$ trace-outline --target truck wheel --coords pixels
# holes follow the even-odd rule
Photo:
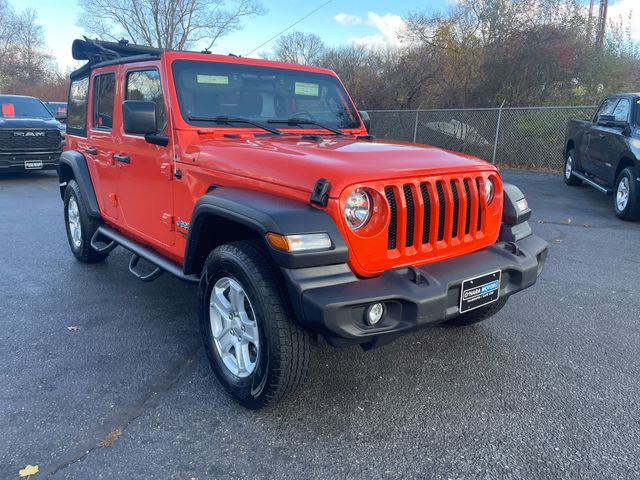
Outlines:
[[[220,246],[212,251],[205,263],[199,286],[199,317],[205,350],[215,375],[228,394],[246,408],[257,409],[287,397],[303,384],[308,370],[315,345],[312,335],[294,322],[278,272],[265,249],[258,241],[241,241]]]
[[[631,167],[626,167],[619,175],[616,181],[614,196],[614,210],[617,217],[626,220],[638,220],[640,216],[638,201],[638,195],[636,177],[634,171]]]
[[[64,201],[64,213],[67,236],[71,251],[78,260],[84,263],[96,263],[107,259],[108,253],[100,253],[93,249],[90,242],[92,237],[101,223],[87,214],[87,209],[77,183],[75,180],[70,180],[65,190]]]
[[[573,172],[576,166],[576,163],[574,159],[574,152],[572,148],[567,154],[565,158],[564,173],[564,180],[567,185],[572,186],[578,186],[582,184],[582,180],[581,180],[573,175]]]
[[[465,327],[485,320],[491,317],[500,311],[507,302],[508,298],[501,298],[489,305],[472,310],[452,319],[446,321],[445,324],[456,327]]]

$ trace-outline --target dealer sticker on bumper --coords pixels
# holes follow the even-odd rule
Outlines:
[[[24,168],[27,169],[41,169],[43,168],[43,164],[41,160],[28,160],[24,162]]]
[[[463,281],[462,286],[460,302],[460,314],[489,304],[498,300],[500,287],[501,271],[499,270],[494,272]]]

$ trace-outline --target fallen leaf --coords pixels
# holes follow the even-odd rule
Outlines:
[[[572,223],[572,219],[570,218],[569,218],[563,223],[567,224],[571,224]]]
[[[547,222],[543,219],[539,219],[537,222],[537,223],[542,224],[546,223]]]
[[[39,471],[39,466],[35,465],[31,465],[29,464],[24,468],[20,470],[19,471],[19,476],[22,477],[28,477],[37,474]]]
[[[80,327],[78,326],[69,326],[68,325],[67,330],[72,331],[76,331],[80,330]]]
[[[109,446],[113,444],[121,435],[123,431],[121,427],[118,428],[112,431],[102,440],[98,443],[98,447],[104,448]]]

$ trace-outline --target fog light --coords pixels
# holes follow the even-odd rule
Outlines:
[[[372,305],[367,309],[366,316],[366,323],[371,326],[373,326],[380,322],[380,321],[384,315],[384,305],[381,303],[377,303]]]
[[[522,198],[516,202],[516,207],[518,208],[519,212],[523,212],[528,209],[528,202],[526,198]]]

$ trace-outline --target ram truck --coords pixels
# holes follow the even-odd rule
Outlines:
[[[502,181],[499,171],[486,161],[429,147],[375,139],[367,133],[366,114],[358,112],[335,72],[323,69],[254,59],[179,51],[165,51],[128,44],[75,40],[73,56],[88,63],[71,75],[68,109],[67,148],[61,158],[59,176],[67,236],[72,253],[81,262],[101,262],[119,245],[131,252],[129,271],[142,281],[152,281],[165,271],[198,286],[198,315],[205,349],[214,373],[225,391],[247,408],[258,408],[286,397],[303,383],[319,335],[335,346],[360,345],[366,350],[419,327],[445,323],[456,326],[470,325],[495,315],[512,295],[533,285],[542,271],[549,245],[533,234],[528,223],[531,211],[521,190]]]
[[[54,118],[46,106],[39,100],[33,97],[13,95],[0,95],[0,173],[7,172],[17,172],[35,170],[56,170],[64,144],[64,125]]]
[[[603,99],[592,118],[588,120],[570,120],[568,124],[564,150],[564,182],[570,186],[589,185],[604,194],[613,194],[613,206],[616,216],[624,220],[640,220],[640,93],[622,93],[608,96]]]

